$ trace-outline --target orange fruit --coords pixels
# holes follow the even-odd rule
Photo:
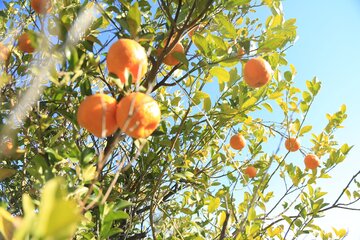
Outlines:
[[[31,0],[31,6],[34,10],[36,13],[41,14],[45,14],[50,12],[52,6],[51,1],[52,0]]]
[[[308,156],[307,154],[304,160],[305,165],[307,169],[315,169],[320,166],[320,161],[318,157],[316,155],[312,154],[308,154]]]
[[[6,59],[8,59],[10,54],[10,50],[4,45],[1,42],[0,44],[0,62],[4,62],[8,60]]]
[[[28,33],[24,32],[18,39],[18,48],[23,52],[30,53],[34,52],[35,49],[34,48],[32,45],[30,38]]]
[[[163,62],[165,64],[169,66],[174,66],[180,63],[180,62],[174,55],[176,52],[184,54],[185,51],[183,45],[179,42],[175,44],[175,45],[168,54],[164,57]],[[157,50],[157,54],[160,55],[163,50],[163,48],[161,47]],[[166,40],[165,39],[164,44],[166,43]],[[169,45],[171,44],[170,42]]]
[[[117,129],[116,118],[115,119],[116,110],[116,106],[117,102],[114,98],[104,94],[93,94],[95,95],[88,96],[82,101],[78,109],[77,116],[77,120],[79,125],[87,130],[94,135],[98,137],[105,137],[110,135],[114,133]]]
[[[239,48],[237,52],[237,56],[239,57],[243,57],[241,56],[245,55],[246,52],[245,51],[243,48]]]
[[[189,31],[188,34],[188,35],[191,39],[192,37],[193,36],[195,32],[202,31],[204,27],[204,24],[200,24],[198,25]]]
[[[13,153],[14,145],[12,141],[10,140],[5,140],[2,144],[1,148],[1,152],[6,155],[11,155]]]
[[[127,82],[127,78],[128,74],[132,74],[132,82],[134,83],[140,80],[144,76],[147,71],[147,67],[148,63],[147,55],[145,49],[137,42],[133,40],[129,39],[120,39],[111,46],[108,52],[107,58],[106,60],[109,72],[115,74],[123,83]]]
[[[247,85],[253,88],[257,88],[261,87],[265,85],[271,80],[273,71],[272,70],[270,65],[267,61],[260,57],[258,57],[250,60],[246,63],[245,63],[243,75],[245,81]]]
[[[299,139],[293,138],[288,138],[285,142],[285,148],[289,151],[294,152],[300,149],[301,146],[299,141],[297,140]]]
[[[239,133],[240,134],[233,135],[230,139],[230,145],[233,149],[238,150],[242,150],[246,145],[246,141],[244,137]]]
[[[244,170],[246,171],[244,171],[246,175],[248,175],[249,178],[253,178],[256,177],[257,171],[257,169],[253,166],[249,166]]]
[[[145,138],[151,135],[158,125],[160,121],[161,115],[160,109],[158,103],[151,97],[143,93],[139,92],[135,92],[128,95],[121,99],[117,106],[116,115],[116,120],[119,128],[125,133],[130,136],[134,138]]]

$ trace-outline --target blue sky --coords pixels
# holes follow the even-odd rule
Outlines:
[[[299,1],[289,0],[284,2],[284,10],[286,18],[297,18],[297,22],[299,39],[293,48],[289,49],[287,53],[288,61],[296,66],[298,74],[295,80],[300,88],[304,88],[305,81],[316,75],[322,82],[322,89],[314,104],[309,116],[314,126],[322,126],[326,123],[325,114],[335,112],[344,102],[347,106],[348,112],[348,118],[344,123],[345,128],[337,131],[337,140],[341,143],[348,143],[355,146],[344,163],[337,167],[332,173],[333,178],[321,187],[329,193],[332,200],[340,193],[347,182],[360,168],[360,143],[359,139],[360,131],[359,125],[360,121],[360,110],[359,106],[360,100],[359,87],[360,89],[359,63],[360,49],[359,45],[360,33],[360,1],[356,0],[337,1],[315,0],[317,1],[305,0]],[[326,217],[317,222],[329,230],[331,226],[344,228],[350,230],[347,239],[360,239],[360,231],[358,221],[360,217],[360,212],[341,210],[335,210],[327,213]],[[360,208],[360,203],[356,207]]]

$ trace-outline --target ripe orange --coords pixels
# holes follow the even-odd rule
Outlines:
[[[158,125],[160,121],[161,115],[160,109],[158,103],[151,97],[143,93],[138,92],[134,92],[121,99],[117,106],[116,115],[116,120],[119,128],[125,133],[130,136],[134,138],[145,138],[151,135]]]
[[[35,49],[34,48],[32,45],[30,38],[28,33],[24,32],[18,39],[18,48],[23,52],[30,53],[34,52]]]
[[[145,49],[137,42],[133,40],[129,39],[120,39],[111,46],[106,59],[109,72],[115,74],[123,83],[127,82],[127,76],[131,74],[132,76],[132,82],[134,83],[140,80],[144,76],[147,71],[147,67],[148,63],[147,55]]]
[[[195,32],[202,31],[204,27],[204,24],[200,24],[198,25],[189,31],[188,34],[188,35],[191,39],[192,37],[193,36]]]
[[[230,139],[230,145],[233,149],[238,150],[242,150],[246,145],[246,141],[244,137],[239,133],[240,134],[233,135]]]
[[[2,145],[1,148],[1,152],[5,155],[10,155],[12,154],[14,149],[14,145],[12,141],[10,140],[5,140]]]
[[[285,142],[285,148],[289,151],[294,152],[300,149],[301,146],[299,141],[297,140],[299,139],[293,138],[288,138]]]
[[[116,118],[115,119],[116,110],[116,106],[117,102],[114,98],[104,94],[93,94],[95,95],[88,96],[81,103],[78,109],[77,116],[77,120],[79,125],[87,130],[94,135],[98,137],[103,137],[108,136],[114,133],[117,129]]]
[[[4,62],[8,60],[6,59],[8,59],[10,54],[10,50],[4,45],[1,42],[0,44],[0,62]]]
[[[237,56],[241,58],[244,54],[245,56],[245,52],[246,53],[244,49],[240,47],[237,52]]]
[[[52,7],[51,0],[31,0],[31,6],[34,10],[36,13],[41,14],[49,13]]]
[[[316,155],[312,154],[308,154],[308,156],[307,154],[304,160],[305,165],[307,169],[315,169],[320,166],[320,161],[318,157]]]
[[[246,171],[244,171],[246,175],[248,175],[249,178],[253,178],[256,177],[257,171],[257,169],[256,168],[252,166],[248,166],[245,170]]]
[[[252,87],[253,88],[258,88],[263,86],[269,82],[271,80],[273,71],[272,70],[270,65],[267,61],[260,57],[259,57],[249,60],[245,65],[243,74],[244,78],[244,79],[248,86]]]
[[[179,41],[164,58],[163,61],[163,63],[170,66],[174,66],[180,63],[178,59],[174,56],[174,52],[175,54],[176,52],[184,54],[184,50],[185,51],[183,46]],[[161,47],[157,50],[157,54],[160,55],[160,54],[163,50],[163,48]],[[166,43],[166,40],[163,42]],[[171,44],[170,42],[169,45]]]

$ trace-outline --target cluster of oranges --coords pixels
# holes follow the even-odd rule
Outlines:
[[[25,31],[17,38],[18,42],[17,46],[19,50],[25,53],[32,53],[36,50],[35,49],[31,41],[31,38],[29,33]],[[31,0],[31,6],[34,11],[39,14],[44,14],[48,13],[51,9],[52,7],[51,0]],[[0,43],[0,62],[2,62],[7,61],[10,55],[10,51],[8,47]]]
[[[77,120],[80,125],[97,137],[104,137],[112,135],[119,128],[128,135],[134,138],[145,138],[151,135],[158,125],[160,121],[161,112],[157,102],[149,96],[140,92],[134,92],[124,97],[117,103],[116,99],[105,94],[100,93],[87,97],[80,104],[77,115]],[[120,39],[110,47],[106,60],[109,72],[113,73],[119,78],[121,82],[126,83],[128,79],[131,75],[132,83],[137,83],[146,74],[148,62],[145,49],[136,41],[129,39]],[[247,85],[252,88],[258,88],[264,86],[271,80],[273,72],[269,63],[261,57],[257,57],[251,59],[245,63],[243,71],[244,80]],[[166,38],[159,47],[157,51],[158,57],[164,50],[163,46],[168,45],[173,46],[163,58],[163,63],[170,66],[174,66],[180,63],[176,55],[178,53],[184,54],[184,48],[180,41],[174,44]],[[31,6],[37,14],[47,14],[52,8],[51,0],[31,0]],[[35,50],[32,44],[28,33],[24,32],[18,39],[18,47],[22,52],[31,53]],[[230,142],[231,147],[237,150],[243,149],[246,144],[245,139],[240,133],[231,137]],[[319,166],[319,160],[317,156],[310,154],[305,157],[305,164],[307,168],[314,169]],[[300,144],[296,138],[288,138],[285,143],[286,150],[293,152],[300,149]],[[10,52],[5,45],[0,44],[0,61],[7,60]],[[251,178],[256,177],[257,169],[253,166],[248,166],[244,172]],[[200,31],[206,26],[199,25],[190,30],[188,34],[191,39],[195,32]],[[241,48],[238,56],[242,56],[245,53]]]
[[[246,145],[246,141],[243,135],[239,133],[234,135],[230,138],[230,145],[233,149],[238,150],[242,150]],[[320,161],[318,157],[316,155],[312,154],[307,154],[304,159],[304,161],[306,169],[315,169],[320,166]],[[293,152],[294,152],[298,151],[301,147],[299,140],[296,138],[291,138],[291,137],[285,140],[285,147],[288,151]],[[244,170],[244,173],[250,178],[252,178],[256,177],[258,169],[251,165]]]
[[[141,92],[134,92],[125,96],[117,103],[116,99],[105,94],[100,93],[86,97],[80,104],[77,115],[77,120],[80,125],[97,137],[104,137],[112,135],[118,128],[129,136],[135,138],[145,138],[151,135],[158,125],[160,121],[161,113],[158,103],[151,97]],[[140,44],[133,40],[129,39],[120,39],[110,47],[107,57],[107,64],[109,72],[115,74],[124,84],[131,75],[133,84],[137,82],[145,75],[147,68],[147,56],[145,50]]]

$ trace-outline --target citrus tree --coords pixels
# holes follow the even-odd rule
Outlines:
[[[299,89],[294,82],[296,68],[286,60],[286,50],[293,45],[296,38],[296,19],[286,19],[280,0],[179,0],[137,1],[125,0],[83,1],[18,0],[2,1],[0,13],[1,112],[0,213],[0,231],[4,239],[281,239],[296,238],[305,233],[325,239],[342,238],[347,234],[342,228],[327,232],[318,227],[315,220],[334,208],[357,210],[353,205],[359,200],[360,183],[355,179],[360,173],[357,169],[333,202],[318,185],[320,179],[330,182],[331,171],[345,160],[352,146],[337,143],[334,134],[346,118],[346,107],[342,105],[336,113],[324,115],[324,126],[313,130],[307,117],[322,84],[316,78],[306,81],[306,89]]]

